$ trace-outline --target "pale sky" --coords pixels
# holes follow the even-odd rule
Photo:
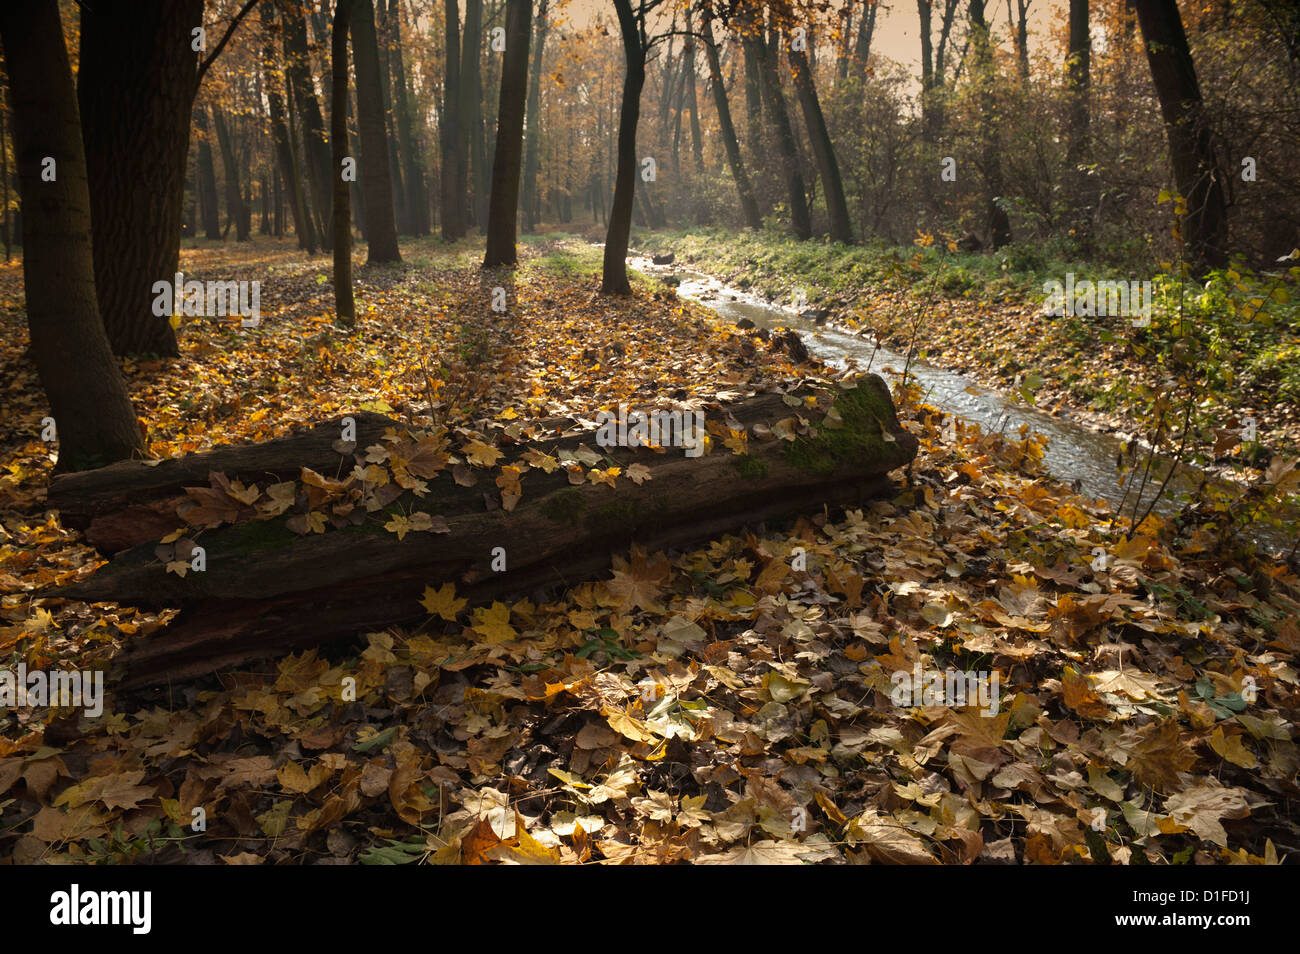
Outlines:
[[[872,44],[873,53],[888,57],[903,64],[919,75],[920,64],[919,22],[915,0],[884,0],[877,18]],[[1029,12],[1031,57],[1044,42],[1051,42],[1049,34],[1052,24],[1063,22],[1069,0],[1032,0]],[[599,12],[613,26],[616,22],[611,0],[569,0],[563,7],[574,26],[584,26]],[[1005,49],[1011,49],[1007,0],[988,0],[986,15],[990,17],[997,39]],[[954,35],[963,36],[967,7],[967,0],[961,0],[953,29]],[[934,0],[933,27],[937,39],[943,0]],[[955,63],[961,47],[960,41],[952,52],[950,62]],[[842,0],[831,0],[832,8],[837,9],[842,5]],[[819,52],[830,49],[819,44]]]

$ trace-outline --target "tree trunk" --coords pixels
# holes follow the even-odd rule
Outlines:
[[[173,357],[179,353],[172,325],[151,314],[152,283],[173,276],[178,269],[185,168],[197,79],[191,32],[201,24],[203,0],[98,0],[82,7],[78,92],[94,233],[95,282],[101,318],[115,354],[154,353]]]
[[[218,241],[222,238],[220,223],[214,160],[210,140],[206,106],[199,106],[195,113],[195,121],[200,134],[198,156],[198,189],[202,222],[206,239]]]
[[[307,169],[313,204],[319,217],[317,232],[322,249],[329,250],[332,242],[331,201],[331,151],[323,116],[312,80],[311,61],[307,43],[306,23],[299,0],[280,0],[286,68],[299,118],[303,126],[305,147],[304,163]]]
[[[975,65],[973,80],[979,91],[982,156],[987,194],[986,203],[991,247],[996,250],[1011,242],[1011,230],[1009,218],[1000,203],[1003,190],[1003,181],[997,135],[997,118],[995,114],[996,81],[994,71],[992,47],[988,22],[985,18],[985,0],[970,0],[969,8],[971,36]]]
[[[771,119],[782,161],[791,218],[792,232],[800,239],[811,238],[811,222],[803,177],[800,171],[797,145],[779,78],[775,45],[767,42],[760,36],[747,42],[757,45],[767,111]]]
[[[430,230],[427,187],[420,151],[420,138],[415,132],[409,103],[401,37],[401,21],[399,0],[389,0],[389,26],[391,34],[393,89],[399,150],[403,159],[408,211],[412,233],[416,235],[427,235]]]
[[[9,159],[8,135],[9,119],[7,83],[0,91],[0,180],[3,190],[3,238],[5,249],[5,262],[11,261],[11,239],[9,207],[10,203]],[[6,69],[5,76],[9,76]]]
[[[361,235],[362,239],[368,241],[366,210],[366,198],[364,186],[365,175],[359,175],[354,177],[350,184],[350,192],[353,209],[352,222]],[[349,155],[355,158],[362,156],[362,149],[358,132],[357,111],[355,90],[350,90],[345,118],[348,130]]]
[[[1187,212],[1182,235],[1189,264],[1198,277],[1227,262],[1227,214],[1224,191],[1224,176],[1215,150],[1184,28],[1175,0],[1134,0],[1142,35],[1169,142],[1170,157],[1177,189],[1186,201]]]
[[[831,228],[832,241],[850,244],[854,241],[848,208],[838,164],[820,105],[811,68],[803,51],[788,47],[787,52],[799,100],[823,186]]]
[[[283,96],[283,73],[277,64],[272,36],[272,8],[264,5],[261,10],[264,33],[263,60],[263,72],[280,177],[288,194],[289,203],[299,247],[314,255],[317,250],[316,232],[307,208],[301,180],[297,173],[297,162],[286,117]],[[277,217],[279,214],[279,205],[277,201]]]
[[[1027,82],[1030,75],[1030,67],[1028,51],[1028,13],[1032,0],[1016,0],[1016,10],[1019,18],[1013,16],[1011,4],[1012,0],[1007,0],[1008,12],[1008,19],[1013,23],[1018,70],[1022,82]],[[1071,3],[1070,18],[1074,17],[1073,3]],[[1071,24],[1071,39],[1073,42],[1073,24]]]
[[[130,400],[98,313],[91,233],[91,211],[78,105],[56,0],[31,0],[23,3],[0,4],[0,42],[4,46],[13,110],[13,138],[22,208],[23,273],[30,340],[39,379],[47,396],[59,443],[57,471],[81,470],[143,454],[143,441]],[[154,323],[169,324],[169,317],[154,316],[145,302]],[[45,181],[48,159],[53,161],[51,181]]]
[[[1073,218],[1077,236],[1086,247],[1090,244],[1092,236],[1092,220],[1096,210],[1096,190],[1092,185],[1094,178],[1085,167],[1090,158],[1090,43],[1089,0],[1069,0],[1069,18],[1067,72],[1067,83],[1070,99],[1067,151],[1069,178],[1073,184]]]
[[[697,173],[704,173],[703,145],[698,112],[699,108],[697,86],[695,40],[689,35],[686,44],[687,69],[686,84],[686,105],[689,112],[692,141],[692,152]],[[688,35],[692,31],[692,12],[688,7],[686,17]]]
[[[879,4],[879,0],[865,0],[866,5],[860,20],[854,50],[854,69],[860,80],[865,79]],[[927,32],[926,41],[929,41]]]
[[[358,123],[362,151],[360,164],[366,198],[365,211],[368,264],[401,261],[394,215],[393,188],[391,180],[382,85],[380,73],[372,0],[356,0],[349,12],[356,72]]]
[[[759,231],[763,225],[757,202],[744,166],[729,107],[717,47],[714,41],[711,20],[706,13],[702,26],[706,59],[708,64],[713,97],[728,163],[737,191],[746,226]]]
[[[538,127],[540,112],[540,82],[545,44],[548,30],[548,0],[540,0],[537,17],[535,46],[531,60],[527,103],[525,152],[522,189],[523,231],[531,234],[536,227],[540,212],[537,183],[540,142],[540,131]]]
[[[439,121],[441,153],[440,204],[442,237],[449,242],[465,236],[463,155],[459,118],[460,78],[459,0],[444,0],[445,48],[445,64],[442,109]]]
[[[751,160],[757,165],[762,166],[763,85],[761,63],[761,36],[758,43],[752,42],[758,34],[758,28],[747,17],[746,11],[742,8],[737,13],[735,25],[741,36],[741,46],[744,68],[747,118],[747,145],[751,154]]]
[[[349,185],[342,176],[343,162],[350,154],[347,127],[348,34],[355,0],[336,0],[331,47],[331,69],[332,81],[331,100],[332,208],[334,239],[333,250],[334,284],[336,312],[340,324],[351,328],[355,323],[355,307],[353,297],[351,263],[351,215]]]
[[[921,49],[921,67],[922,77],[920,94],[922,115],[922,134],[925,141],[929,142],[934,138],[933,107],[934,74],[932,29],[932,0],[916,0],[918,14]]]
[[[459,487],[446,473],[431,475],[425,497],[408,493],[369,513],[358,506],[323,532],[299,537],[286,526],[292,516],[224,525],[203,532],[207,569],[180,578],[160,565],[156,537],[121,553],[86,580],[50,594],[60,598],[182,608],[180,616],[156,638],[137,641],[124,659],[127,687],[199,675],[214,669],[420,619],[424,587],[455,581],[458,594],[479,601],[588,577],[607,569],[609,556],[635,542],[653,550],[684,546],[753,524],[837,506],[856,506],[893,489],[888,473],[912,461],[918,441],[898,424],[887,388],[875,375],[861,379],[853,390],[826,393],[816,411],[804,410],[820,433],[787,441],[755,437],[754,424],[768,427],[791,414],[782,394],[762,394],[708,413],[738,424],[751,434],[748,456],[739,458],[719,446],[702,456],[619,447],[601,448],[624,472],[636,462],[650,469],[652,478],[639,485],[620,480],[616,489],[588,483],[572,486],[566,470],[526,472],[522,497],[511,511],[484,508],[483,486]],[[54,482],[50,499],[75,525],[108,500],[151,501],[156,527],[176,527],[185,483],[234,520],[253,518],[255,510],[226,496],[227,478],[266,483],[266,473],[291,476],[310,460],[317,474],[350,473],[356,457],[334,451],[341,428],[337,422],[271,445],[254,445],[171,461],[154,468],[126,465]],[[409,532],[402,540],[384,527],[395,514],[417,511],[446,524],[446,532]],[[360,454],[385,427],[402,424],[354,414]],[[510,448],[511,462],[532,451],[555,454],[554,439]],[[833,407],[842,420],[834,439],[824,436],[821,416]],[[506,567],[492,566],[495,547],[505,547]],[[112,520],[112,511],[96,517],[102,530]]]
[[[615,186],[603,260],[601,292],[608,294],[631,295],[631,289],[626,270],[626,257],[631,227],[637,171],[636,138],[639,119],[641,90],[644,84],[646,50],[641,38],[641,30],[631,7],[631,0],[614,0],[625,55],[625,70],[618,132]]]
[[[531,0],[507,0],[506,36],[492,174],[489,213],[484,267],[516,264],[516,229],[522,155],[522,140],[528,72],[528,59],[531,29]]]
[[[466,204],[467,224],[484,229],[486,218],[486,194],[488,186],[485,143],[483,133],[483,100],[482,65],[483,27],[482,22],[483,0],[466,0],[466,16],[462,40],[460,99],[458,116],[462,155],[468,160],[462,168],[461,194]]]
[[[398,138],[392,72],[392,32],[386,0],[373,0],[373,19],[380,80],[381,97],[385,105],[384,118],[385,133],[388,145],[389,176],[393,198],[393,213],[397,234],[412,234],[412,227],[406,193],[407,187],[403,179],[403,169],[400,145]]]
[[[239,169],[239,165],[222,111],[219,107],[213,107],[213,118],[225,176],[225,183],[227,214],[236,225],[237,241],[243,242],[249,240],[248,212],[241,191]]]

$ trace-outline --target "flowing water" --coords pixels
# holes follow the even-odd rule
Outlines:
[[[1099,433],[1079,423],[1059,418],[982,386],[961,375],[914,359],[908,368],[906,357],[846,328],[818,324],[776,304],[728,286],[711,277],[676,265],[655,266],[648,257],[632,256],[627,264],[648,275],[669,276],[677,280],[677,295],[707,307],[730,322],[748,319],[761,328],[787,327],[798,333],[811,353],[831,365],[842,368],[853,362],[860,368],[878,373],[888,380],[901,376],[906,366],[909,378],[919,383],[924,402],[978,425],[984,430],[1018,435],[1021,424],[1047,439],[1043,464],[1052,475],[1076,486],[1084,494],[1118,505],[1126,493],[1114,464],[1123,444],[1116,437]],[[1160,481],[1153,472],[1138,513],[1144,512]],[[1172,513],[1179,508],[1167,492],[1154,508],[1157,512]],[[1191,477],[1181,473],[1170,482],[1169,491],[1186,490],[1191,486]],[[1132,491],[1123,508],[1129,514],[1134,502]]]

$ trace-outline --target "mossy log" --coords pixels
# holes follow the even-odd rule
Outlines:
[[[126,547],[91,575],[48,596],[131,605],[180,607],[181,613],[169,626],[127,648],[121,681],[127,688],[189,678],[241,663],[420,619],[423,587],[452,581],[460,595],[482,600],[590,578],[607,567],[610,555],[635,542],[652,549],[686,546],[752,524],[832,507],[855,506],[892,490],[889,472],[911,463],[917,440],[899,425],[885,382],[872,374],[835,393],[761,394],[705,412],[713,437],[709,452],[692,458],[679,448],[599,447],[593,433],[501,446],[507,456],[490,469],[478,469],[475,486],[461,486],[446,471],[429,480],[423,496],[407,492],[377,512],[352,514],[353,523],[302,536],[287,525],[294,513],[191,533],[206,555],[203,572],[169,573],[158,540],[183,525],[175,510],[187,484],[208,487],[210,470],[250,483],[261,476],[295,477],[304,466],[329,477],[346,474],[395,421],[357,414],[356,456],[336,449],[340,423],[323,424],[303,435],[246,447],[232,447],[161,464],[125,463],[56,481],[50,500],[115,548],[148,530],[148,541]],[[522,475],[522,495],[508,512],[492,477],[533,450],[562,460],[582,442],[601,455],[600,468],[622,468],[613,488],[565,469],[529,469]],[[440,532],[408,532],[401,539],[387,527],[395,514],[411,519],[427,513]],[[649,472],[639,484],[627,478],[629,468],[639,463]],[[157,517],[145,524],[141,507]]]

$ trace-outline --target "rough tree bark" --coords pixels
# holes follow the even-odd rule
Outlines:
[[[203,0],[101,0],[82,6],[78,93],[91,201],[96,287],[100,311],[111,346],[117,354],[150,353],[172,356],[179,354],[172,325],[151,314],[151,286],[177,272],[182,219],[185,162],[188,151],[191,113],[198,83],[191,31],[201,25]]]
[[[58,471],[80,470],[143,454],[143,441],[130,400],[99,315],[96,293],[91,234],[91,210],[78,106],[56,0],[31,0],[22,3],[0,4],[0,40],[6,57],[13,114],[12,133],[22,207],[23,270],[30,341],[39,379],[49,401],[59,443]],[[150,314],[154,322],[166,324],[167,320]]]

